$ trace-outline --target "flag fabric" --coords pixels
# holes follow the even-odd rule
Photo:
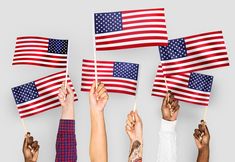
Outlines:
[[[127,62],[105,61],[98,61],[96,62],[97,66],[97,75],[98,80],[102,82],[105,86],[108,92],[119,93],[121,93],[130,95],[134,95],[136,94],[138,75],[139,64],[127,63]],[[88,92],[90,91],[90,88],[93,83],[95,79],[95,71],[94,60],[88,60],[84,59],[83,61],[82,68],[82,76],[81,91]]]
[[[62,82],[65,80],[66,72],[67,71],[62,71],[39,79],[19,86],[12,88],[12,92],[19,112],[20,117],[23,118],[29,117],[40,113],[48,110],[60,107],[60,103],[58,97],[58,91],[61,86]],[[74,101],[78,101],[77,95],[73,86],[70,78],[68,76],[68,83],[71,87],[74,92]]]
[[[159,47],[161,62],[165,75],[172,75],[180,73],[185,73],[204,70],[217,68],[222,67],[229,66],[228,56],[225,43],[223,36],[222,31],[214,31],[216,32],[211,32],[195,35],[177,39],[169,40],[168,46],[163,47]]]
[[[153,9],[131,10],[116,12],[94,13],[95,29],[95,36],[96,50],[99,51],[115,50],[133,48],[152,46],[166,46],[168,43],[168,37],[166,25],[165,14],[164,8],[157,8]]]
[[[168,90],[171,90],[175,96],[176,99],[186,102],[190,103],[204,106],[208,106],[209,102],[210,95],[212,87],[213,80],[213,76],[198,73],[192,72],[194,73],[181,73],[181,74],[165,76],[163,73],[163,70],[161,64],[158,68],[156,77],[155,78],[153,87],[152,92],[152,96],[154,96],[165,97],[165,96],[167,92],[167,88],[168,86]],[[167,87],[166,88],[166,84],[167,82]]]
[[[68,44],[68,40],[64,40],[48,38],[35,36],[23,36],[21,37],[17,37],[16,44],[13,61],[12,65],[31,65],[48,67],[55,68],[66,68],[67,60]]]

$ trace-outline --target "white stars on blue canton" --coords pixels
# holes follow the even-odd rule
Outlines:
[[[23,85],[12,88],[13,95],[15,99],[16,103],[16,104],[20,104],[25,102],[30,101],[34,99],[39,97],[39,95],[36,87],[34,82],[31,82],[27,83]]]
[[[95,32],[96,34],[105,33],[119,31],[123,30],[122,29],[122,16],[121,12],[110,12],[108,13],[96,13],[95,16]]]
[[[186,47],[185,42],[183,38],[178,39],[170,40],[168,42],[168,46],[160,46],[159,49],[160,53],[160,57],[162,61],[167,60],[171,60],[184,57],[187,55]]]
[[[48,53],[63,54],[67,54],[68,48],[68,40],[63,40],[53,39],[49,39],[48,49]]]
[[[124,78],[128,79],[137,80],[138,78],[138,72],[139,66],[140,65],[131,63],[119,62],[115,62],[114,65],[113,76],[116,77]]]
[[[191,73],[189,80],[188,88],[189,86],[189,88],[201,91],[207,92],[211,92],[213,80],[213,76],[206,75],[197,73]]]

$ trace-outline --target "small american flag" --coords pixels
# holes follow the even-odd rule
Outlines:
[[[68,45],[68,40],[63,40],[47,38],[43,37],[33,36],[24,36],[20,37],[17,37],[15,51],[13,61],[13,65],[32,65],[48,67],[55,68],[66,68],[67,59]]]
[[[165,17],[165,13],[163,8],[156,8],[154,9],[130,10],[118,12],[95,13],[95,32],[96,50],[99,51],[113,50],[133,48],[152,46],[166,46],[168,43],[168,37],[167,33]]]
[[[217,31],[213,32],[210,32],[187,37],[178,39],[170,40],[168,46],[164,47],[159,47],[161,62],[165,75],[170,75],[180,73],[184,73],[204,70],[222,67],[229,66],[228,56],[225,43],[223,38],[222,31]]]
[[[182,74],[166,76],[166,80],[168,88],[168,89],[172,91],[175,96],[176,99],[186,102],[200,105],[204,106],[208,106],[209,102],[210,94],[212,87],[213,80],[213,76],[206,75],[198,73],[182,73]],[[153,87],[152,92],[152,96],[154,96],[165,97],[167,90],[164,76],[162,67],[161,64],[158,68],[156,77],[155,78]]]
[[[37,114],[51,109],[60,107],[60,103],[58,97],[58,91],[61,86],[62,82],[65,80],[66,72],[67,71],[63,71],[48,76],[16,87],[12,88],[13,95],[21,118],[24,118],[35,115]],[[74,97],[75,95],[74,101],[78,100],[75,90],[69,77],[68,78],[68,83],[71,87],[74,92]]]
[[[121,93],[131,95],[135,95],[137,86],[138,74],[139,65],[137,64],[123,62],[105,61],[97,61],[97,72],[98,80],[105,84],[105,86],[108,92],[119,93]],[[84,59],[83,61],[82,68],[82,76],[81,91],[83,91],[88,92],[95,79],[95,72],[94,61],[92,60],[88,60]]]

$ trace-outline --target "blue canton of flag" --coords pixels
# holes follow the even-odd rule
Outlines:
[[[206,75],[197,73],[191,73],[190,75],[188,87],[192,89],[193,89],[205,92],[211,92],[213,80],[213,76]]]
[[[185,42],[184,38],[180,38],[180,39],[169,40],[168,42],[168,46],[160,46],[159,49],[160,53],[160,57],[162,61],[167,60],[171,60],[179,58],[186,57],[187,55],[186,45]]]
[[[112,32],[117,31],[121,31],[122,29],[122,16],[121,12],[109,12],[107,13],[96,13],[95,16],[95,32],[96,34]]]
[[[63,40],[53,39],[49,39],[48,48],[48,52],[50,53],[63,54],[67,54],[68,50],[68,40]]]
[[[14,94],[15,101],[17,105],[23,103],[30,101],[39,97],[38,91],[36,87],[35,82],[31,82],[27,83],[23,85],[12,88],[13,96]]]
[[[116,77],[124,78],[128,79],[137,80],[138,78],[138,73],[139,65],[137,64],[130,63],[120,62],[116,62],[114,63],[113,76]]]

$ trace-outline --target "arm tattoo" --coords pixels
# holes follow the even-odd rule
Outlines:
[[[130,153],[129,156],[129,162],[142,162],[142,147],[143,147],[140,141],[136,140],[137,141],[134,141],[131,147]]]

